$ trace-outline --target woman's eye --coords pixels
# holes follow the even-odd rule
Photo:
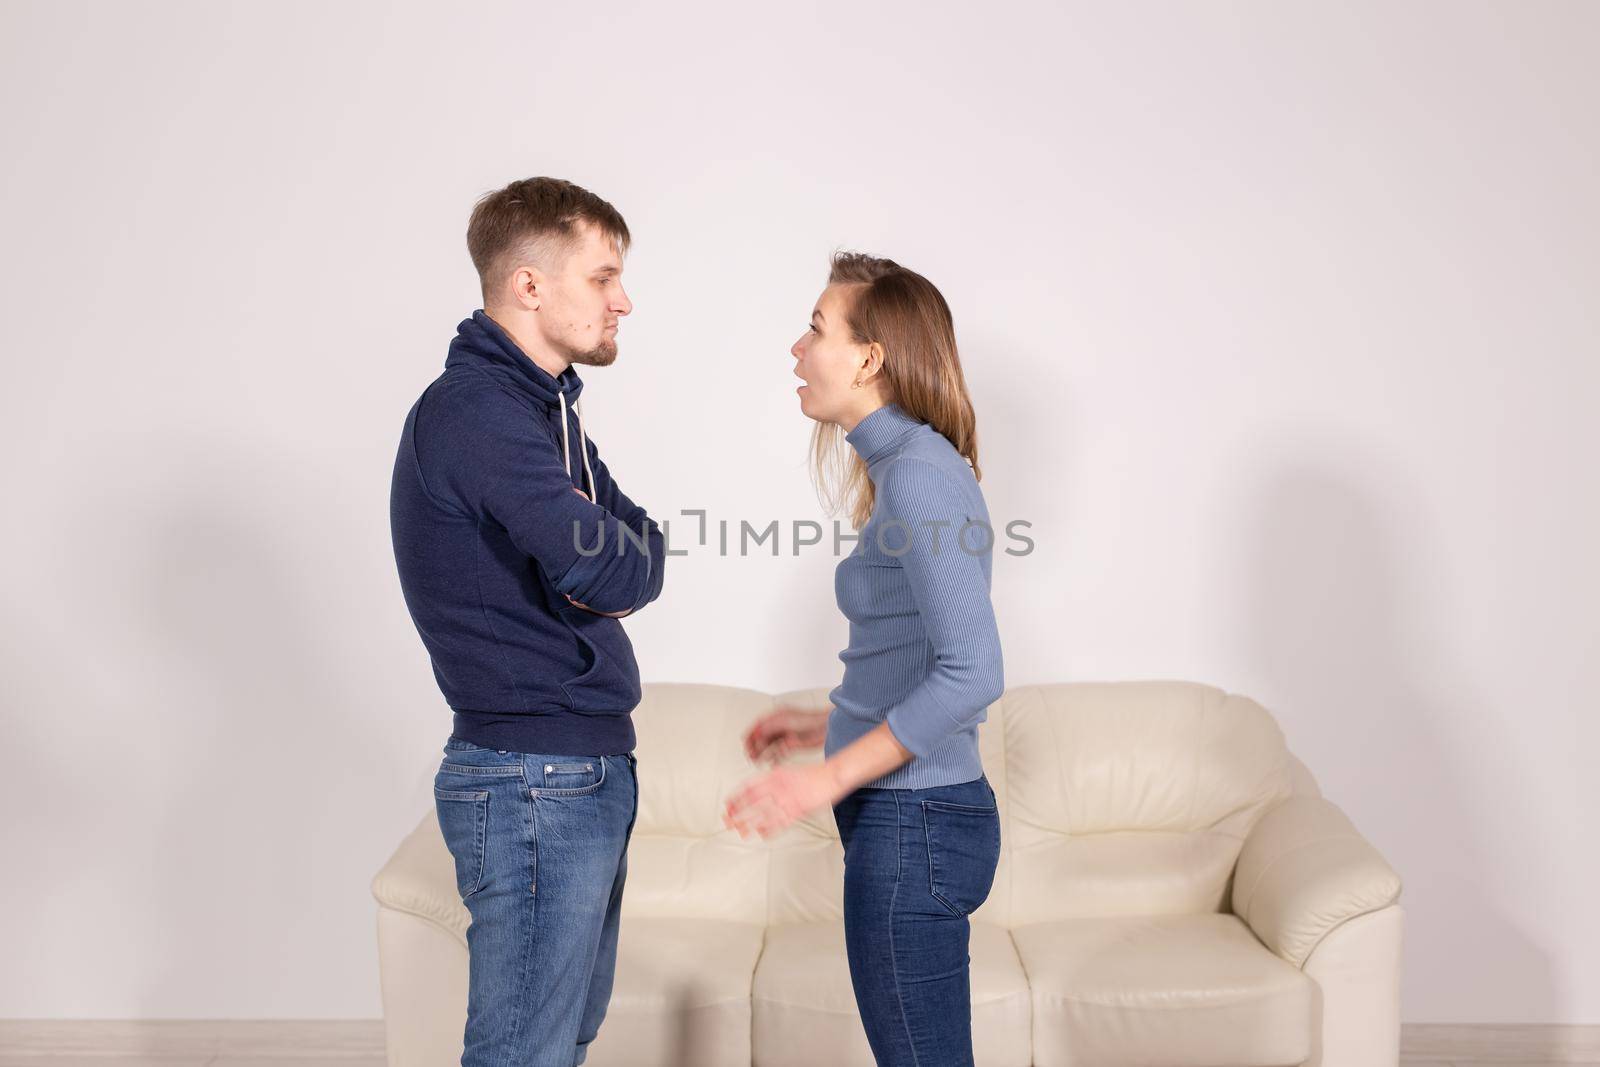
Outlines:
[[[813,333],[819,332],[814,324],[808,324],[808,330]]]

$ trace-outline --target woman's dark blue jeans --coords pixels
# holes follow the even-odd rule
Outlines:
[[[833,807],[845,854],[844,919],[848,960],[855,996],[869,1043],[879,1067],[956,1067],[973,1064],[968,915],[988,898],[1000,853],[1000,827],[995,795],[985,776],[969,782],[918,789],[860,788]]]

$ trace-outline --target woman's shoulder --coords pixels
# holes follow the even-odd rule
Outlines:
[[[915,480],[920,475],[923,480],[930,480],[934,471],[959,486],[976,485],[971,466],[944,435],[925,423],[920,431],[910,436],[891,459],[886,471],[890,481],[897,472],[902,479]]]
[[[889,460],[877,482],[877,492],[893,510],[901,513],[940,510],[947,504],[950,510],[970,509],[975,499],[981,502],[981,493],[969,462],[941,435],[934,431],[927,435],[916,435]]]

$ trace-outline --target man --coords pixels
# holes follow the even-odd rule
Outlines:
[[[660,529],[617,485],[584,428],[577,403],[583,385],[574,365],[607,366],[616,359],[619,320],[633,309],[620,281],[630,233],[612,205],[567,181],[537,177],[512,183],[477,202],[466,239],[481,282],[484,306],[459,324],[440,375],[407,414],[392,477],[391,532],[404,596],[455,720],[435,782],[436,810],[468,913],[469,991],[463,1066],[571,1067],[584,1062],[611,997],[628,842],[638,810],[632,712],[641,698],[637,664],[620,619],[656,599],[662,587],[666,549]]]

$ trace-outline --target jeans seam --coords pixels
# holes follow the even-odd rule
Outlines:
[[[522,905],[530,911],[524,927],[521,949],[519,987],[525,989],[529,987],[533,955],[533,943],[536,935],[538,898],[536,890],[537,878],[537,838],[536,805],[527,791],[528,784],[525,764],[518,766],[523,774],[526,817],[530,831],[531,849],[530,884],[536,887]],[[522,998],[516,998],[517,1003],[510,1038],[507,1044],[508,1050],[515,1050],[525,1022],[527,1007]],[[517,1067],[514,1063],[508,1061],[503,1067]]]
[[[924,826],[924,835],[927,848],[929,873],[930,893],[939,903],[956,917],[963,917],[965,913],[961,912],[938,891],[934,871],[933,848],[931,829],[928,816],[927,800],[921,801]]]
[[[632,832],[637,816],[639,804],[638,782],[636,770],[636,760],[629,754],[628,759],[630,766],[630,776],[633,780],[634,790],[632,811],[624,836],[624,855],[626,855],[627,846],[631,839]]]
[[[904,1028],[912,1058],[913,1067],[918,1067],[918,1060],[914,1040],[911,1033],[898,972],[898,964],[894,944],[895,905],[903,875],[904,834],[899,792],[894,795],[896,807],[896,835],[897,873],[895,886],[891,893],[888,922],[891,967],[902,1024]]]
[[[518,775],[522,773],[520,764],[516,766],[500,765],[480,766],[465,764],[456,764],[446,761],[441,764],[440,770],[448,773],[487,776],[505,776]]]
[[[984,815],[992,814],[997,811],[997,805],[970,805],[934,799],[925,799],[920,802],[925,806],[931,806],[937,809],[952,810]]]

